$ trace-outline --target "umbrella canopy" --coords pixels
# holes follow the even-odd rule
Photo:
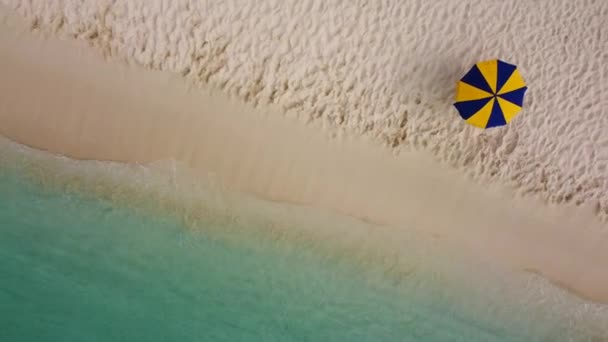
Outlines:
[[[454,105],[464,120],[471,125],[481,128],[490,128],[505,125],[511,121],[522,109],[524,95],[527,89],[526,85],[516,66],[496,59],[478,63],[458,82],[456,94],[456,101]]]

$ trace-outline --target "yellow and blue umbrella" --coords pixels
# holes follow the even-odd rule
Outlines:
[[[496,59],[477,63],[457,84],[456,101],[454,105],[464,120],[471,125],[481,128],[488,128],[506,125],[522,110],[524,95],[527,89],[526,85],[516,66]]]

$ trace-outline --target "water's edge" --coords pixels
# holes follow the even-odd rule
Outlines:
[[[169,215],[191,230],[212,238],[235,243],[247,243],[254,248],[271,245],[289,249],[305,250],[332,262],[351,265],[367,275],[363,278],[373,286],[389,286],[405,293],[419,292],[456,312],[462,311],[480,321],[501,321],[508,325],[525,326],[532,330],[527,313],[553,323],[563,329],[564,336],[578,336],[592,332],[596,336],[608,336],[608,307],[581,300],[554,286],[538,276],[498,269],[482,260],[474,260],[461,256],[448,245],[416,230],[399,227],[400,234],[390,234],[395,227],[376,226],[312,208],[266,202],[226,191],[212,176],[202,179],[195,177],[184,167],[173,162],[160,162],[150,165],[129,165],[116,163],[89,161],[77,161],[31,149],[2,138],[0,142],[0,169],[17,174],[40,187],[108,201],[119,207],[127,207],[143,215]]]
[[[1,99],[4,108],[0,113],[0,133],[18,142],[78,159],[109,160],[148,164],[158,160],[174,159],[180,161],[179,174],[187,173],[184,165],[195,170],[194,177],[180,177],[180,181],[216,173],[230,189],[283,203],[299,203],[359,217],[392,227],[374,227],[374,233],[385,228],[387,237],[381,246],[389,244],[399,251],[401,241],[392,241],[401,226],[435,234],[439,239],[460,245],[459,250],[517,269],[535,269],[557,284],[563,284],[585,297],[601,302],[608,302],[608,292],[603,284],[608,283],[608,249],[600,247],[608,242],[604,225],[594,220],[593,208],[548,207],[542,203],[518,198],[498,184],[491,190],[473,181],[466,181],[457,171],[440,166],[426,154],[410,152],[394,156],[353,136],[342,135],[331,141],[319,127],[295,124],[281,117],[279,108],[273,106],[253,108],[213,89],[189,89],[180,78],[164,73],[149,72],[119,63],[109,63],[74,41],[60,41],[54,38],[43,39],[29,32],[10,29],[0,33],[3,47],[0,66],[3,71]]]

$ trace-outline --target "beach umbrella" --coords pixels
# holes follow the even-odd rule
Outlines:
[[[516,66],[499,60],[495,59],[477,63],[458,83],[456,93],[456,100],[454,104],[460,115],[467,123],[480,128],[488,128],[506,125],[522,110],[524,95],[527,89],[526,85]]]

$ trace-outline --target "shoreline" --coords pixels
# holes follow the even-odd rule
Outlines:
[[[397,156],[362,139],[342,134],[332,138],[318,127],[282,117],[276,108],[251,106],[209,89],[192,89],[176,76],[107,62],[79,42],[37,37],[24,29],[18,34],[14,28],[0,31],[0,72],[4,75],[0,82],[0,134],[22,144],[73,158],[140,163],[174,159],[187,165],[202,176],[214,175],[230,190],[253,195],[266,200],[291,203],[324,209],[391,227],[397,236],[404,227],[414,227],[453,244],[473,255],[516,270],[534,269],[554,283],[561,284],[582,297],[599,302],[608,303],[608,265],[608,250],[602,249],[608,242],[605,226],[599,222],[591,207],[545,206],[536,200],[515,198],[509,190],[474,184],[460,173],[442,166],[424,153],[404,151]]]
[[[445,243],[421,232],[409,231],[407,236],[378,232],[383,228],[362,223],[358,220],[313,208],[264,201],[253,197],[224,191],[214,183],[204,184],[187,176],[180,164],[176,165],[177,177],[172,177],[172,169],[161,164],[137,165],[109,162],[75,160],[29,148],[0,137],[0,177],[11,187],[11,180],[24,187],[27,193],[41,191],[45,200],[58,196],[72,203],[104,203],[100,206],[111,213],[130,213],[136,217],[161,223],[176,222],[174,227],[169,226],[168,237],[156,247],[160,253],[195,247],[197,241],[211,241],[215,244],[236,248],[235,253],[246,250],[255,254],[275,251],[279,253],[278,259],[273,260],[295,272],[296,259],[315,260],[315,269],[324,272],[337,268],[339,274],[356,274],[357,278],[339,291],[355,286],[365,286],[375,292],[390,294],[393,303],[411,303],[412,298],[421,305],[420,311],[413,309],[418,317],[428,311],[444,314],[459,321],[475,322],[476,326],[493,327],[514,333],[523,332],[535,337],[534,331],[552,340],[589,339],[607,336],[608,307],[583,301],[564,290],[551,285],[544,278],[500,269],[481,260],[472,260]],[[122,228],[130,232],[131,225],[123,227],[118,223],[111,235],[118,234],[117,250],[124,249]],[[139,235],[132,241],[145,240],[148,245],[147,227],[139,227]],[[266,271],[289,282],[290,276],[282,277],[271,265]],[[88,213],[93,217],[103,221],[105,213]],[[151,227],[151,236],[158,236],[158,231]],[[382,234],[394,239],[382,242]],[[69,205],[68,210],[75,214],[73,206]],[[108,234],[105,228],[97,233]],[[199,260],[203,266],[209,260]],[[389,318],[404,318],[400,314]],[[151,260],[150,268],[157,264]],[[328,298],[336,298],[332,295],[324,294]],[[373,306],[383,307],[374,301]]]

